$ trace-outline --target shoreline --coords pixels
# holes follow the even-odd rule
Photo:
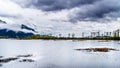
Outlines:
[[[102,38],[44,38],[34,39],[22,38],[7,38],[8,39],[23,40],[79,40],[83,41],[84,40],[107,40],[105,41],[109,40],[107,41],[111,40],[115,41],[119,41],[120,39],[116,39],[112,38],[114,39]],[[1,38],[1,39],[5,39],[5,38]]]

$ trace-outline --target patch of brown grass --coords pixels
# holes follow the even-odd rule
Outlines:
[[[87,48],[83,49],[75,49],[78,51],[82,51],[95,52],[104,52],[115,51],[119,51],[117,49],[111,48]]]

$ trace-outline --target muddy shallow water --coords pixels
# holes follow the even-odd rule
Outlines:
[[[9,62],[5,63],[0,62],[0,67],[3,68],[120,68],[120,51],[116,51],[102,52],[93,52],[81,51],[77,51],[74,49],[78,49],[95,48],[110,48],[120,50],[120,46],[119,41],[113,41],[101,42],[93,40],[79,41],[75,41],[69,40],[65,41],[63,40],[59,41],[47,40],[15,40],[5,39],[1,39],[0,42],[0,60],[9,60]]]

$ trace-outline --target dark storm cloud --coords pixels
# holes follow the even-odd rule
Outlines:
[[[72,9],[75,11],[75,12],[70,13],[69,17],[71,22],[82,21],[92,21],[109,20],[112,18],[116,18],[120,17],[120,0],[34,0],[36,1],[32,1],[29,5],[31,5],[38,9],[45,11],[57,11],[59,12],[61,10],[67,9],[68,11]],[[77,10],[75,10],[73,9],[77,8]],[[109,17],[110,19],[108,19]]]
[[[91,4],[97,1],[100,1],[98,0],[38,0],[32,3],[36,8],[37,8],[47,11],[56,11],[64,9],[68,9],[76,7],[87,4]]]
[[[102,20],[106,21],[110,20],[112,18],[116,18],[120,17],[120,12],[119,14],[120,10],[120,1],[118,0],[111,1],[107,0],[103,0],[98,2],[97,2],[93,4],[87,5],[81,7],[77,7],[80,9],[76,11],[78,12],[77,13],[73,13],[68,17],[70,17],[70,21],[74,22],[79,21],[84,21],[82,20],[87,21],[102,21],[100,20],[104,21]],[[111,18],[109,19],[105,17],[107,17]]]

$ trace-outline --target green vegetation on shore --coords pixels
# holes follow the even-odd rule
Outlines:
[[[55,39],[58,38],[54,36],[42,35],[32,35],[32,36],[25,38],[28,39]]]
[[[59,37],[47,35],[33,35],[28,37],[22,38],[17,38],[19,37],[15,38],[12,38],[12,39],[25,40],[37,39],[50,40],[120,40],[120,37],[109,37],[111,36],[105,37],[95,37],[91,38],[87,37]],[[0,36],[1,39],[5,38],[3,39],[9,39],[9,37],[5,36]]]
[[[5,36],[0,36],[0,39],[5,38],[7,39],[9,37]]]
[[[58,37],[46,35],[33,35],[31,36],[30,36],[26,38],[21,38],[24,39],[29,39],[27,40],[34,39],[38,39],[51,40],[120,40],[120,37],[100,37],[88,38],[84,37],[86,38],[73,37]]]
[[[59,37],[46,35],[33,35],[28,37],[22,38],[18,38],[20,37],[14,38],[13,39],[23,40],[26,39],[26,40],[37,39],[50,40],[120,40],[120,37],[109,37],[111,36],[105,37],[95,37],[91,38],[85,37]],[[1,39],[9,39],[9,37],[5,36],[0,36]]]

